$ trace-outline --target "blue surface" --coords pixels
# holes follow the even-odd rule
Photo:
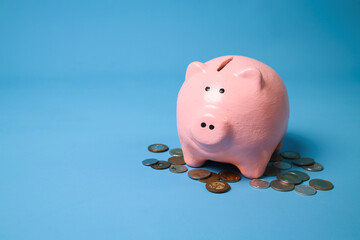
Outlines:
[[[272,1],[145,1],[141,2],[91,1],[0,1],[0,240],[31,239],[302,239],[360,239],[359,177],[360,89],[359,58],[360,54],[359,1]],[[313,197],[302,197],[294,192],[282,193],[271,189],[257,190],[250,187],[248,178],[232,184],[231,191],[223,195],[210,194],[203,184],[189,179],[186,174],[173,174],[169,171],[156,171],[141,164],[142,159],[154,157],[167,160],[169,153],[154,154],[148,151],[146,146],[158,142],[168,144],[171,148],[179,146],[176,125],[176,99],[189,63],[196,60],[204,62],[213,58],[230,54],[253,57],[273,67],[283,79],[287,87],[290,100],[290,118],[288,132],[282,149],[298,150],[303,156],[313,157],[325,166],[324,172],[310,173],[311,178],[323,178],[332,181],[336,187],[331,191],[319,192]],[[230,166],[207,164],[207,168],[219,170]]]

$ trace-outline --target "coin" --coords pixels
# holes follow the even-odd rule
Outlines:
[[[318,163],[314,163],[314,164],[306,166],[302,166],[303,169],[310,171],[321,171],[323,170],[323,166],[322,165]]]
[[[153,158],[149,158],[151,159],[146,159],[142,161],[142,164],[146,166],[149,166],[158,162],[158,160]]]
[[[187,171],[188,169],[186,166],[182,165],[172,165],[169,169],[171,172],[176,173],[182,173]]]
[[[273,180],[270,184],[271,187],[275,190],[284,192],[293,190],[294,188],[294,184],[289,183],[285,183],[278,180]]]
[[[218,174],[213,172],[210,173],[212,174],[208,177],[203,179],[199,179],[199,181],[205,183],[219,180],[220,178]]]
[[[226,192],[230,189],[230,185],[228,183],[221,181],[214,181],[206,183],[206,187],[208,191],[215,193],[222,193]]]
[[[148,150],[152,152],[164,152],[168,150],[168,146],[167,146],[163,144],[153,144],[149,146],[148,145]]]
[[[311,181],[310,179],[309,185],[318,190],[327,191],[327,190],[331,190],[333,188],[333,184],[330,182],[326,180],[320,179],[312,179]]]
[[[171,157],[168,159],[168,163],[169,162],[174,165],[184,165],[185,163],[184,158],[181,156],[177,157],[179,156],[173,156],[175,157]]]
[[[298,184],[302,182],[301,178],[296,175],[295,173],[287,172],[282,172],[284,173],[280,173],[277,175],[277,179],[282,182],[296,184]]]
[[[280,171],[280,169],[275,167],[271,165],[272,166],[267,166],[263,175],[266,176],[277,176],[277,175]]]
[[[227,182],[236,182],[240,180],[241,178],[241,176],[237,173],[229,171],[222,171],[220,172],[219,173],[219,177],[223,180]]]
[[[169,153],[171,154],[169,155],[176,156],[183,156],[183,153],[181,148],[173,148],[175,149],[171,149]]]
[[[281,156],[287,159],[296,159],[300,158],[300,154],[294,151],[283,151],[282,153],[281,151]]]
[[[252,187],[260,189],[264,189],[269,187],[270,185],[270,184],[267,180],[261,179],[253,179],[249,182]]]
[[[301,159],[297,159],[293,161],[294,164],[298,166],[306,166],[314,164],[314,159],[310,158],[299,158]]]
[[[304,172],[298,171],[291,171],[288,173],[293,173],[297,175],[302,181],[306,181],[310,179],[309,175]]]
[[[195,180],[206,178],[210,176],[211,174],[211,172],[209,170],[205,169],[193,169],[188,172],[188,176],[193,179],[197,179]]]
[[[153,168],[159,170],[165,169],[169,168],[171,164],[169,162],[165,161],[158,161],[158,162],[150,166]]]
[[[277,168],[284,170],[290,169],[292,167],[291,164],[287,163],[288,162],[284,162],[280,161],[282,162],[274,162],[273,165],[274,166]]]
[[[316,194],[317,190],[312,187],[307,185],[297,185],[296,187],[295,185],[295,190],[297,193],[301,195],[308,196]]]
[[[270,161],[271,162],[277,162],[282,160],[282,156],[280,154],[276,153],[275,153],[271,156]]]

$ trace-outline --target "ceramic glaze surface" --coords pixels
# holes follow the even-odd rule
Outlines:
[[[268,66],[254,59],[241,56],[223,56],[211,60],[205,63],[193,62],[187,68],[185,80],[178,94],[177,107],[177,124],[180,143],[183,151],[185,161],[189,166],[196,167],[202,166],[207,159],[219,162],[234,164],[246,178],[257,178],[262,175],[273,152],[280,150],[283,139],[286,133],[289,115],[289,106],[287,93],[284,83],[276,72]]]

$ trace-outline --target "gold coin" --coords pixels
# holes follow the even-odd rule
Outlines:
[[[277,179],[282,182],[296,184],[300,184],[302,181],[302,179],[296,174],[292,172],[282,172],[277,175]]]
[[[285,183],[278,180],[273,180],[270,184],[271,187],[275,190],[284,192],[293,190],[294,188],[294,184],[289,183]]]
[[[214,182],[210,182],[206,183],[206,187],[208,191],[215,193],[222,193],[226,192],[230,189],[230,185],[228,183],[221,181],[212,181]]]
[[[309,185],[318,190],[326,191],[329,190],[333,189],[334,186],[333,185],[331,182],[323,179],[312,179],[311,181],[310,179]]]

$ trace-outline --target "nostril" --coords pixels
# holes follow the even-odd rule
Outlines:
[[[206,123],[202,122],[201,125],[201,127],[204,127],[202,128],[206,127]]]
[[[213,127],[215,126],[211,125],[209,126],[210,130],[213,130],[215,128]]]

